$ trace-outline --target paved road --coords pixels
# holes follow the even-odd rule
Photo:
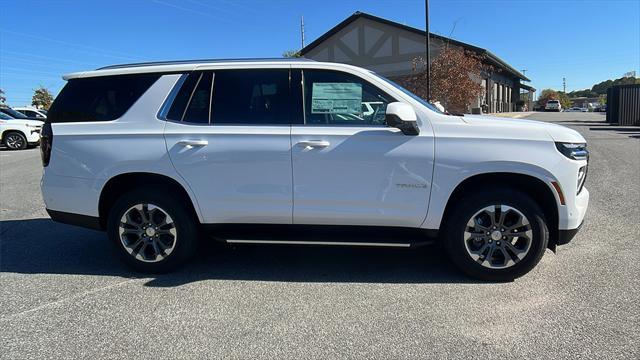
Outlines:
[[[150,278],[137,276],[115,260],[115,253],[102,233],[50,222],[44,211],[38,187],[40,168],[38,151],[0,152],[0,357],[10,359],[39,357],[58,358],[186,358],[201,357],[250,358],[514,358],[639,358],[640,340],[640,224],[640,128],[608,127],[600,114],[565,113],[530,116],[574,127],[588,138],[592,159],[587,185],[593,197],[584,228],[572,243],[559,249],[557,256],[548,251],[535,271],[513,283],[476,283],[460,275],[434,247],[422,251],[248,246],[233,248],[207,247],[191,265],[176,274]]]

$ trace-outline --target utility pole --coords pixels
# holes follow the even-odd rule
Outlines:
[[[563,77],[563,91],[566,95],[566,79],[567,78]]]
[[[305,41],[304,24],[304,18],[302,14],[301,16],[301,30],[300,28],[301,34],[301,49],[305,47]]]
[[[426,44],[426,68],[425,70],[427,74],[427,83],[426,85],[427,101],[431,101],[431,90],[430,83],[431,85],[430,72],[430,41],[429,18],[429,0],[425,0],[425,8]]]

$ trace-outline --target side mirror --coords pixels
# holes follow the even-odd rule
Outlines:
[[[404,135],[419,135],[419,129],[417,125],[417,116],[413,107],[405,103],[399,102],[392,102],[387,105],[385,117],[387,125],[401,130]]]

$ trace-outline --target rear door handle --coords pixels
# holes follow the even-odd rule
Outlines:
[[[179,144],[186,147],[201,147],[209,145],[207,140],[181,140],[177,142]]]
[[[305,141],[301,141],[297,143],[298,146],[310,149],[315,148],[325,148],[329,146],[330,146],[330,142],[323,140],[307,140]]]

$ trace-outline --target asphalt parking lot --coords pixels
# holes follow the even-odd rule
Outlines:
[[[119,261],[103,233],[51,222],[46,215],[39,190],[41,167],[38,149],[15,152],[0,150],[0,358],[15,359],[39,357],[54,358],[381,358],[640,358],[640,128],[608,126],[600,113],[539,113],[528,117],[559,123],[580,131],[589,141],[591,160],[587,186],[592,196],[584,227],[571,244],[561,247],[556,255],[548,251],[534,272],[511,283],[481,283],[461,276],[436,247],[414,250],[244,246],[232,247],[207,246],[191,264],[178,273],[147,278],[133,273]]]

